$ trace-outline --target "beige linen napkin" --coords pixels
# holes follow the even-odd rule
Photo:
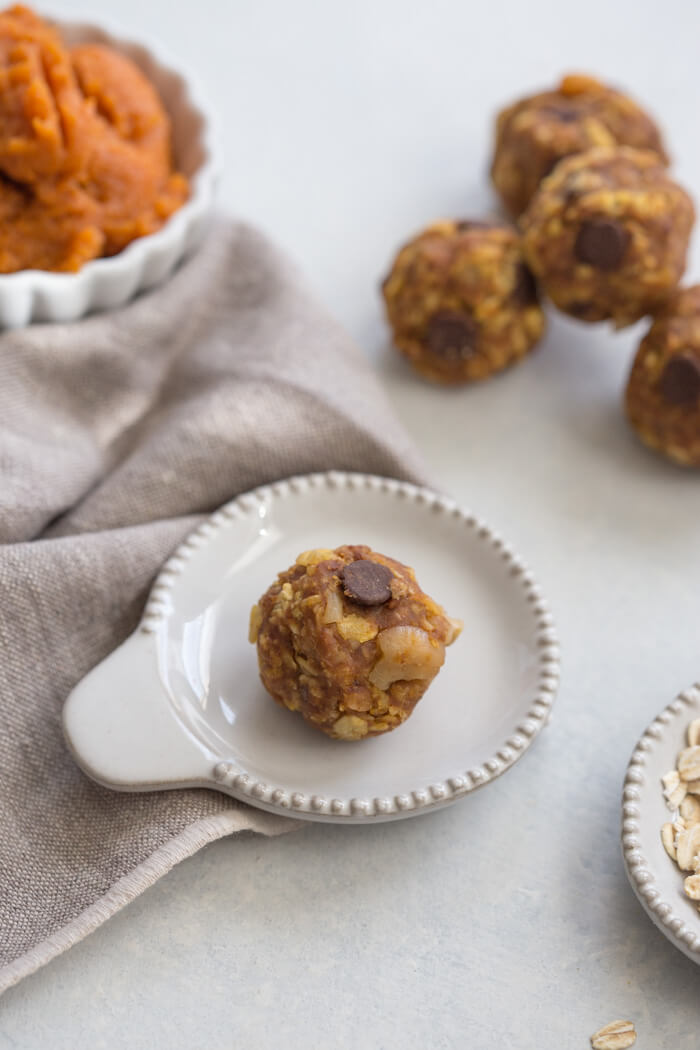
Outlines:
[[[123,309],[69,325],[35,326],[0,338],[0,992],[89,933],[178,862],[217,837],[243,830],[273,835],[296,825],[205,789],[131,795],[113,793],[89,781],[70,759],[60,730],[60,707],[74,684],[136,627],[153,576],[174,546],[196,525],[199,517],[244,490],[289,474],[342,467],[413,478],[422,470],[361,354],[302,288],[294,271],[257,232],[222,220],[203,248],[162,287]]]

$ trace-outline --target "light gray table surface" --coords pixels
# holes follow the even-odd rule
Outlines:
[[[517,767],[484,791],[432,816],[375,827],[313,826],[271,841],[249,836],[217,842],[186,862],[86,940],[0,999],[0,1048],[243,1048],[247,1050],[436,1050],[447,1047],[585,1050],[591,1031],[619,1016],[636,1021],[639,1050],[696,1050],[700,1044],[700,971],[652,926],[627,885],[618,844],[621,783],[627,759],[641,730],[677,692],[700,676],[700,482],[647,453],[628,430],[620,410],[620,394],[640,327],[618,334],[552,317],[548,337],[536,354],[509,374],[473,389],[439,390],[415,380],[388,347],[376,286],[398,242],[436,216],[484,213],[495,206],[486,178],[492,116],[498,106],[571,68],[594,71],[627,86],[664,121],[679,178],[700,196],[697,66],[700,7],[680,0],[588,0],[587,4],[389,0],[198,0],[192,3],[93,0],[90,18],[116,17],[133,35],[153,36],[195,71],[220,111],[225,167],[221,197],[227,209],[262,226],[298,259],[319,296],[372,357],[398,414],[423,451],[436,483],[498,528],[533,566],[556,616],[563,646],[563,682],[551,725]],[[79,16],[82,5],[54,0],[53,12]],[[688,274],[700,276],[697,241]]]

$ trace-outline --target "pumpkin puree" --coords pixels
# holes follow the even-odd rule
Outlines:
[[[136,238],[155,232],[188,197],[187,178],[172,171],[169,119],[153,86],[129,58],[102,44],[85,44],[67,49],[56,30],[24,6],[14,6],[0,13],[0,274],[29,268],[66,272],[77,271],[88,260],[117,253]]]

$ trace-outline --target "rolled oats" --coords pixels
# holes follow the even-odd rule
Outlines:
[[[680,755],[678,761],[678,771],[681,781],[686,782],[692,781],[700,779],[700,745],[695,745],[685,749]]]
[[[693,900],[700,901],[700,874],[695,874],[687,877],[684,881],[684,889],[687,896]]]
[[[691,722],[688,728],[687,735],[688,745],[692,747],[700,744],[700,717]]]
[[[636,1032],[632,1021],[618,1020],[610,1023],[602,1028],[591,1036],[590,1041],[593,1050],[624,1050],[634,1044],[636,1040]]]
[[[676,862],[676,852],[675,843],[676,831],[672,823],[667,823],[662,826],[661,834],[662,842],[667,853],[672,860]]]
[[[687,794],[687,785],[681,781],[679,774],[677,770],[672,770],[661,779],[664,786],[664,796],[666,800],[668,808],[673,811],[677,809]]]
[[[666,852],[682,872],[692,872],[684,880],[684,891],[689,898],[700,905],[700,729],[700,718],[692,720],[687,729],[688,746],[679,755],[676,768],[662,777],[663,792],[668,808],[674,812],[674,819],[661,827],[661,841]]]
[[[698,855],[700,852],[700,825],[695,825],[679,832],[676,842],[677,864],[682,871],[696,871],[698,864]]]
[[[680,804],[680,815],[685,821],[687,826],[691,826],[700,823],[700,800],[696,797],[689,794],[684,798]]]

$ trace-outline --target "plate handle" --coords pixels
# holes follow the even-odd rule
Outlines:
[[[89,777],[110,788],[129,791],[204,785],[211,777],[212,757],[176,717],[158,672],[157,635],[138,631],[80,681],[67,699],[63,711],[63,729],[69,747],[78,763]]]

